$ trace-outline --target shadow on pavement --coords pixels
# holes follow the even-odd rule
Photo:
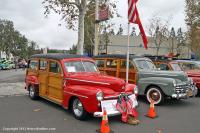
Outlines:
[[[195,103],[190,100],[196,98],[194,97],[190,97],[192,98],[184,99],[178,99],[180,100],[176,99],[173,99],[169,98],[165,99],[164,103],[161,105],[159,106],[163,106],[168,107],[166,106],[175,107],[184,107],[195,106]],[[145,96],[139,96],[138,99],[139,102],[145,104],[149,105],[149,104],[146,99]]]
[[[72,112],[71,111],[71,110],[64,109],[63,107],[57,104],[42,98],[40,98],[39,97],[38,102],[42,102],[40,103],[45,104],[52,107],[52,108],[62,111],[67,115],[70,117],[73,117],[71,118],[76,120],[73,116]],[[100,124],[102,119],[100,116],[100,118],[94,117],[93,116],[91,113],[88,118],[88,120],[87,118],[84,122],[88,123],[92,123],[91,122],[95,124]],[[114,117],[109,117],[109,121],[112,121],[112,123],[122,123],[120,122],[121,120],[121,116],[112,116]],[[79,121],[78,119],[77,121]]]

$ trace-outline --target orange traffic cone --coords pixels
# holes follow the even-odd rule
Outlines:
[[[158,117],[157,116],[157,115],[155,111],[154,101],[152,100],[151,99],[150,107],[147,115],[145,116],[152,118]]]
[[[111,133],[112,131],[110,129],[108,121],[107,113],[105,109],[103,110],[103,114],[101,126],[100,130],[97,130],[98,133]]]
[[[110,129],[108,121],[107,113],[105,109],[104,108],[103,115],[101,126],[101,133],[110,133]]]

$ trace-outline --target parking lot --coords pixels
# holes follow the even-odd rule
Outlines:
[[[27,93],[24,89],[23,85],[25,70],[9,70],[7,71],[0,71],[0,132],[45,132],[68,133],[95,133],[97,129],[99,129],[101,121],[101,118],[90,118],[86,121],[80,121],[75,119],[70,112],[55,104],[42,99],[35,101],[29,99]],[[200,133],[200,125],[199,127],[200,119],[199,113],[200,111],[200,98],[193,98],[186,100],[167,100],[164,105],[156,107],[156,111],[158,115],[158,117],[154,119],[150,119],[144,116],[147,113],[149,106],[145,101],[143,97],[139,97],[139,106],[138,110],[140,115],[139,119],[141,122],[138,126],[128,125],[120,122],[120,117],[115,117],[109,118],[110,128],[116,133],[178,133]]]

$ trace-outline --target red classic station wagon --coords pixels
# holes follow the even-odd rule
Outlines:
[[[117,100],[120,95],[126,93],[132,100],[136,107],[137,105],[136,95],[139,93],[135,84],[126,84],[124,80],[102,74],[99,72],[94,62],[91,58],[79,55],[55,54],[39,54],[31,56],[31,57],[28,63],[28,66],[26,74],[26,88],[29,92],[30,99],[36,99],[39,97],[49,100],[64,107],[66,109],[71,109],[76,119],[82,120],[86,118],[88,114],[92,114],[96,117],[102,116],[102,109],[104,108],[107,110],[108,116],[115,115],[119,114],[115,107]]]

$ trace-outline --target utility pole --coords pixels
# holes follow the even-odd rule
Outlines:
[[[94,51],[94,55],[98,55],[99,43],[99,24],[98,19],[100,18],[98,18],[99,4],[99,0],[95,0],[95,6],[96,4],[95,9],[95,42]]]

